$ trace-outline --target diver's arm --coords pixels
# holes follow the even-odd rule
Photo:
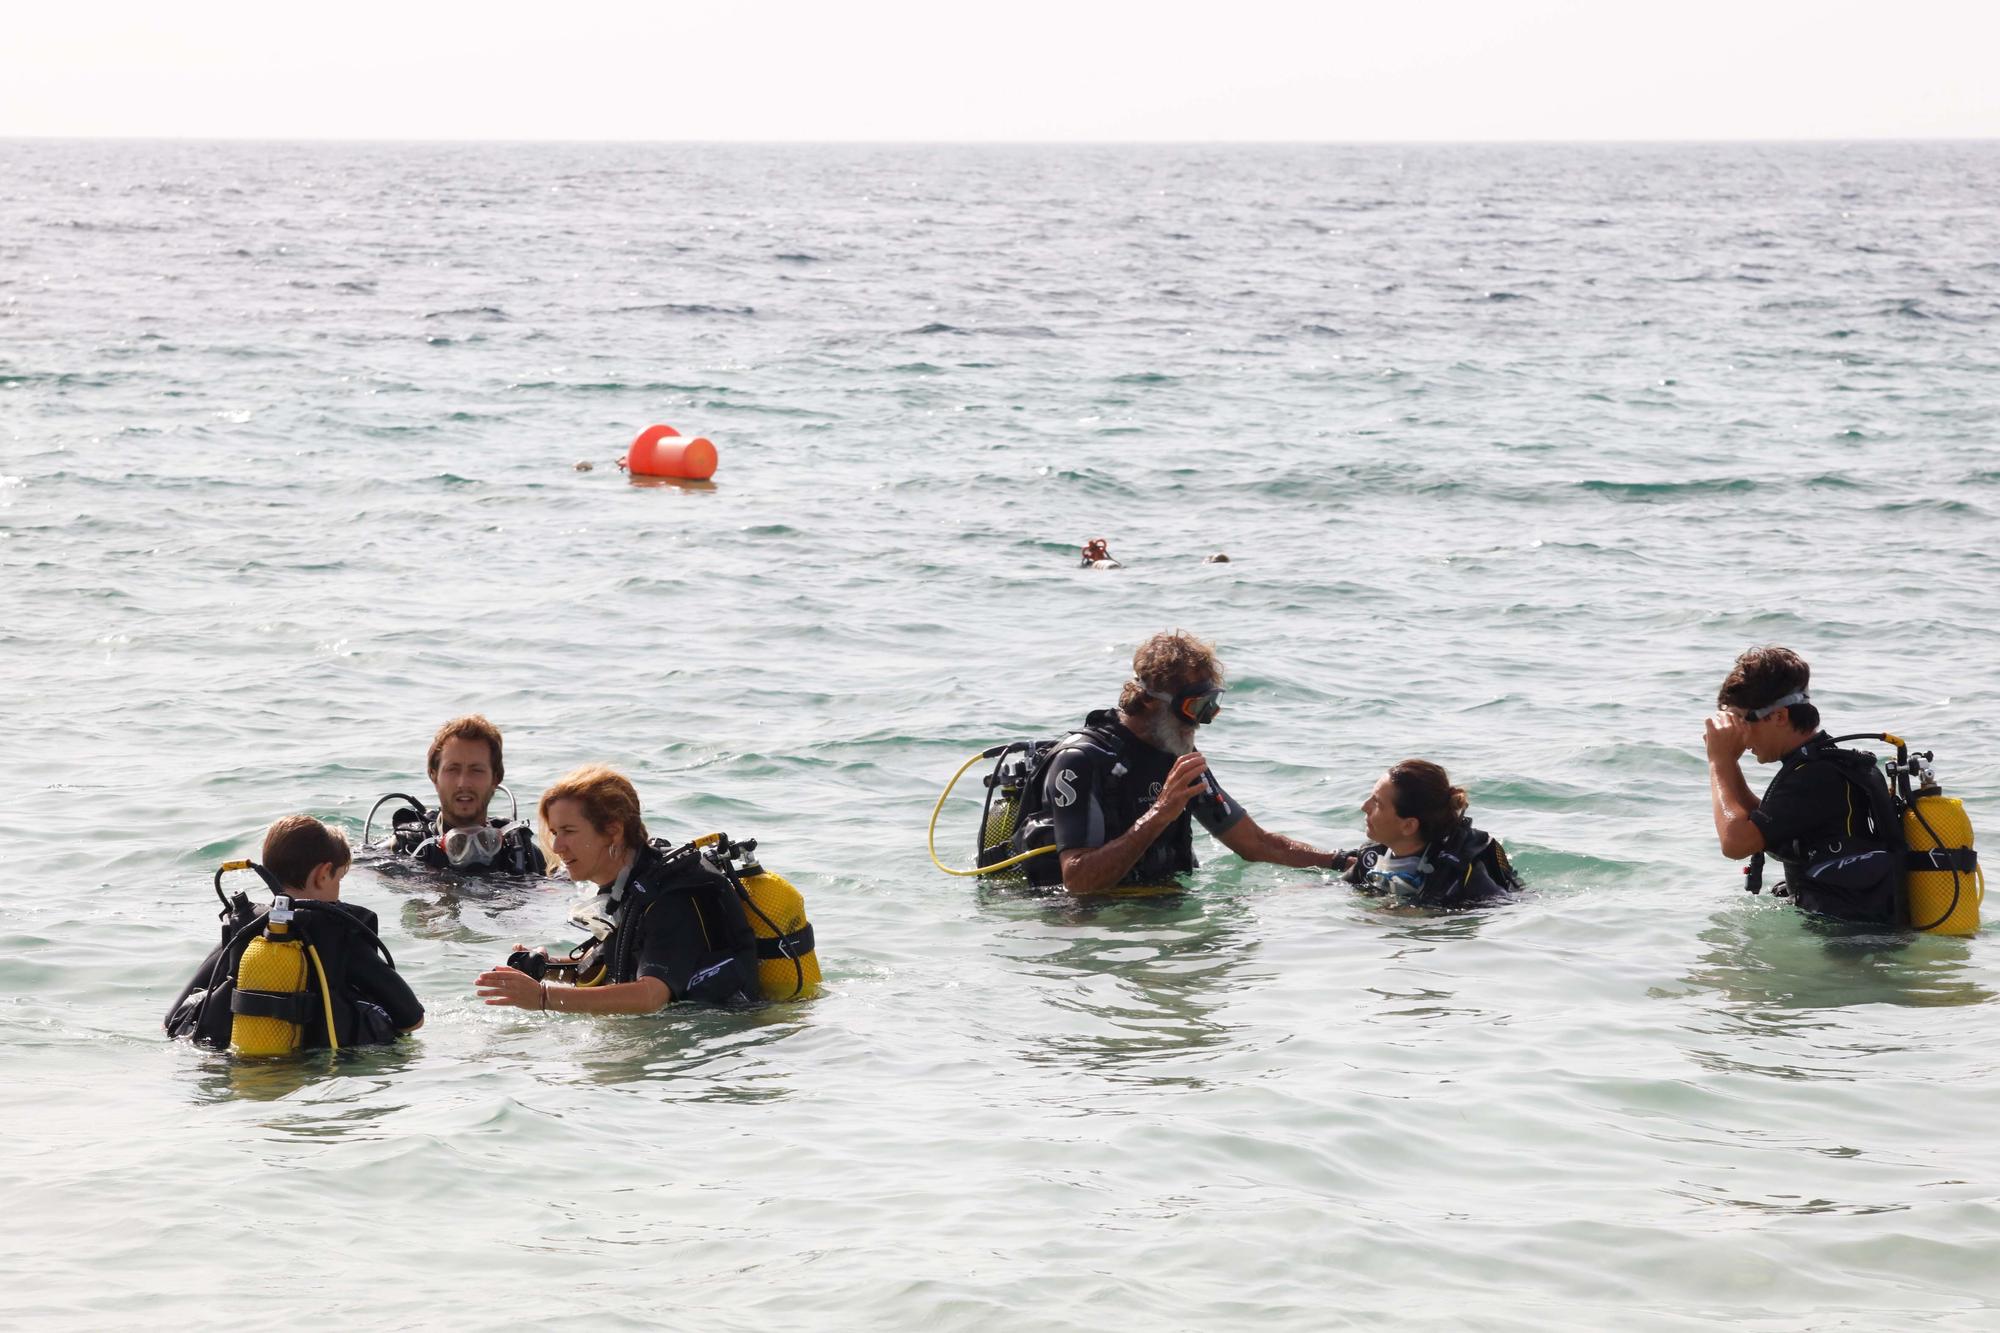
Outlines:
[[[631,982],[592,987],[580,987],[544,982],[548,1010],[558,1012],[629,1014],[653,1013],[667,1005],[674,998],[667,984],[655,977],[643,977]]]
[[[1157,805],[1150,809],[1123,834],[1098,847],[1070,849],[1059,853],[1064,888],[1070,893],[1085,894],[1103,891],[1117,884],[1132,868],[1172,822],[1170,816],[1162,816]]]
[[[630,1014],[651,1013],[667,1005],[673,997],[666,983],[654,977],[643,977],[632,982],[587,987],[541,982],[516,969],[502,966],[479,975],[475,988],[486,1004],[563,1012]]]
[[[1228,848],[1247,861],[1274,863],[1291,867],[1330,869],[1338,868],[1343,860],[1337,853],[1324,851],[1290,837],[1264,830],[1247,813],[1216,837]]]
[[[1745,747],[1742,723],[1719,712],[1706,721],[1704,742],[1707,753],[1713,819],[1721,851],[1726,858],[1742,859],[1767,849],[1763,832],[1749,817],[1760,805],[1742,773],[1740,759]]]
[[[1064,886],[1068,892],[1088,894],[1103,891],[1117,885],[1175,820],[1193,797],[1203,791],[1206,762],[1198,752],[1179,757],[1154,802],[1127,831],[1094,848],[1070,848],[1059,853]]]

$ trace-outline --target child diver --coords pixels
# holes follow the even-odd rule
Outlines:
[[[258,867],[276,895],[271,909],[253,913],[241,895],[223,916],[224,941],[204,960],[168,1012],[164,1025],[169,1036],[220,1047],[230,1046],[239,1014],[282,1021],[289,1033],[279,1047],[293,1050],[387,1043],[423,1025],[424,1008],[398,973],[377,936],[377,917],[367,909],[340,901],[340,885],[352,861],[347,839],[313,817],[301,814],[280,818],[267,830]],[[266,932],[302,941],[314,956],[304,969],[305,986],[296,996],[237,988],[245,954]]]

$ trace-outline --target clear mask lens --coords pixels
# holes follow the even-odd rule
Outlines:
[[[487,824],[471,828],[458,828],[447,831],[441,841],[447,859],[454,866],[489,862],[499,853],[502,840],[501,832]]]

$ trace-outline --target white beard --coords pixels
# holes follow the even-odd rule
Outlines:
[[[1144,739],[1157,748],[1175,756],[1182,756],[1194,751],[1195,726],[1178,720],[1163,710],[1159,711],[1148,725]]]

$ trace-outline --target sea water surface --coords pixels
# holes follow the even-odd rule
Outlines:
[[[596,1328],[1257,1329],[1990,1329],[2000,1323],[2000,974],[1992,938],[1833,942],[1742,882],[1713,846],[1699,727],[1734,653],[1766,641],[1802,651],[1830,726],[1909,735],[1986,829],[2000,829],[1999,145],[1041,148],[7,143],[0,158],[0,1317],[34,1327],[463,1327],[579,1318]],[[430,1016],[395,1050],[251,1063],[163,1041],[159,1015],[214,938],[211,874],[284,812],[313,811],[358,836],[376,796],[421,785],[431,730],[469,709],[497,720],[522,810],[564,769],[605,759],[634,777],[656,834],[746,836],[807,894],[828,985],[811,1004],[595,1021],[483,1008],[470,983],[516,941],[564,941],[563,887],[350,874]],[[1060,731],[1113,698],[1141,638],[1180,625],[1218,643],[1231,691],[1202,748],[1260,824],[1332,847],[1360,841],[1358,804],[1386,764],[1416,754],[1447,764],[1532,886],[1518,905],[1446,918],[1395,915],[1316,872],[1245,865],[1208,840],[1185,894],[1147,901],[1051,902],[938,874],[924,851],[932,800],[972,751]],[[634,487],[610,464],[653,421],[717,442],[714,488]],[[961,786],[939,825],[945,860],[968,863],[977,793]],[[1126,569],[1079,570],[1077,546],[1102,534]]]

